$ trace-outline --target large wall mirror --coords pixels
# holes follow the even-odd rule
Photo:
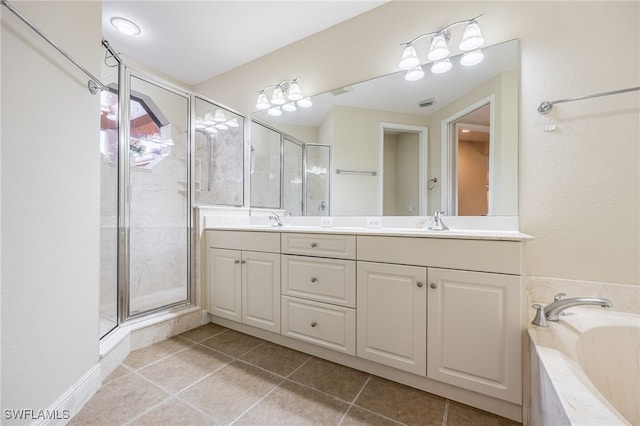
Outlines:
[[[457,58],[452,58],[453,68],[445,74],[431,74],[425,66],[427,76],[417,81],[406,81],[403,71],[340,88],[311,97],[314,106],[274,117],[263,111],[252,114],[252,118],[304,143],[331,146],[331,168],[327,174],[330,198],[327,204],[330,215],[431,215],[437,210],[444,210],[446,215],[517,215],[519,46],[517,39],[483,48],[484,61],[473,67],[460,66]],[[311,209],[306,214],[313,215],[318,209]],[[252,177],[251,185],[259,185]]]

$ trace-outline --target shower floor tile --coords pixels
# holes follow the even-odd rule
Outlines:
[[[213,324],[208,324],[131,353],[119,367],[105,379],[101,388],[71,420],[70,425],[290,425],[333,425],[346,426],[381,425],[510,426],[518,423],[489,413],[287,348]]]

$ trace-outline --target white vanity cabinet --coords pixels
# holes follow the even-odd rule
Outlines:
[[[356,281],[355,255],[356,237],[352,235],[282,233],[282,335],[311,343],[350,355],[355,355],[356,319]]]
[[[214,315],[277,333],[280,333],[280,279],[281,271],[279,234],[264,234],[234,231],[208,231],[207,240],[208,270],[209,312]]]
[[[522,399],[521,388],[522,365],[521,358],[521,338],[522,332],[520,300],[521,276],[470,271],[428,268],[428,283],[427,377],[501,399],[520,404]]]
[[[426,374],[427,303],[427,268],[423,267],[367,262],[358,261],[357,269],[357,356],[363,358],[423,376]]]

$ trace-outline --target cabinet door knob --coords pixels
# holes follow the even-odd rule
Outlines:
[[[432,283],[434,282],[430,283],[430,288],[434,289],[438,288],[437,287],[436,283]]]
[[[317,278],[315,277],[313,277],[309,280],[313,283],[317,282]]]
[[[311,327],[316,327],[317,325],[317,321],[316,323],[315,321],[311,323]]]
[[[423,283],[420,281],[418,281],[417,284],[418,287],[421,288],[423,287]]]
[[[241,264],[246,264],[246,261],[242,260],[244,261],[241,261]]]
[[[235,260],[234,262],[235,264],[239,264],[240,262],[240,260]]]
[[[313,242],[315,243],[311,243],[311,247],[313,248],[317,247],[317,243]]]

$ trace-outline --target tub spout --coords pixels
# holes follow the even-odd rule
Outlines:
[[[581,297],[577,298],[561,299],[546,306],[544,309],[546,320],[551,321],[558,321],[558,317],[564,310],[574,306],[585,305],[597,305],[604,308],[608,308],[613,306],[612,302],[608,299],[600,298]]]

